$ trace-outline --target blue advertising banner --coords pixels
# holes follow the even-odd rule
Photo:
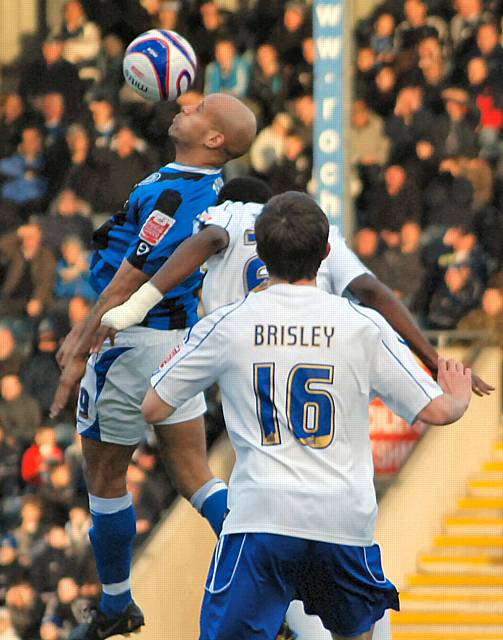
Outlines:
[[[316,0],[313,9],[313,31],[316,47],[316,57],[314,75],[314,95],[317,108],[314,131],[314,174],[317,202],[327,215],[331,223],[337,225],[344,233],[344,65],[345,61],[344,48],[344,0]]]

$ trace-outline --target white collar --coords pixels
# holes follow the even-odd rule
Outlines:
[[[187,165],[174,162],[166,164],[165,167],[181,171],[187,171],[193,173],[199,173],[209,175],[213,175],[221,173],[221,169],[215,169],[205,168],[188,165]]]

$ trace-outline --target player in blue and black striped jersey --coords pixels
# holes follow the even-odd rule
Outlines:
[[[122,212],[116,215],[97,232],[98,249],[94,254],[91,268],[92,284],[99,294],[107,287],[125,258],[134,267],[151,277],[184,239],[192,235],[195,212],[204,211],[209,202],[214,202],[223,183],[221,169],[190,167],[175,162],[167,165],[146,178],[135,187]],[[196,270],[186,280],[167,295],[146,317],[142,326],[158,329],[182,329],[193,325],[197,318],[197,292],[201,284],[202,275]]]
[[[132,546],[136,525],[131,496],[127,491],[126,473],[131,457],[147,426],[139,408],[149,386],[150,375],[184,338],[186,332],[197,320],[197,292],[202,278],[198,269],[164,297],[160,296],[140,327],[134,327],[122,333],[115,343],[107,343],[99,354],[88,355],[102,316],[107,310],[123,302],[156,272],[182,242],[192,234],[195,217],[215,203],[222,181],[221,169],[227,161],[242,155],[248,150],[256,131],[255,117],[243,103],[230,95],[214,94],[204,97],[197,106],[185,106],[174,119],[169,131],[176,148],[175,162],[161,168],[136,185],[122,213],[116,215],[96,233],[97,248],[92,261],[92,282],[100,296],[89,317],[69,334],[58,356],[63,371],[52,409],[54,417],[64,407],[75,384],[84,376],[80,387],[77,424],[82,440],[88,492],[93,524],[90,535],[103,592],[99,608],[92,613],[88,622],[78,626],[70,636],[72,640],[95,640],[133,631],[144,624],[143,614],[131,598],[130,580]],[[155,427],[161,446],[180,431],[182,436],[174,456],[182,460],[187,457],[186,478],[192,494],[213,478],[206,461],[203,415],[205,411],[204,395],[200,395],[188,402],[170,419]]]

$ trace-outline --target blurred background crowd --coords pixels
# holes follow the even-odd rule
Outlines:
[[[67,638],[86,604],[97,596],[98,585],[86,531],[90,526],[78,438],[74,437],[71,411],[55,424],[48,419],[49,407],[60,373],[54,356],[64,334],[87,314],[96,297],[87,279],[93,230],[124,204],[133,185],[158,166],[174,159],[166,130],[179,107],[199,101],[204,93],[226,91],[246,101],[257,115],[260,130],[249,154],[226,167],[226,178],[250,174],[266,179],[275,192],[293,189],[312,191],[313,64],[315,55],[309,2],[269,0],[174,1],[158,0],[69,1],[63,5],[58,21],[10,68],[3,70],[0,109],[0,640],[57,640]],[[388,0],[357,26],[354,35],[353,99],[350,108],[349,180],[357,223],[353,245],[357,254],[407,305],[425,329],[483,330],[503,341],[503,52],[501,32],[503,2],[477,0]],[[176,103],[145,103],[123,84],[122,57],[129,40],[152,27],[176,30],[189,39],[198,56],[199,70],[193,89]],[[143,542],[174,495],[160,464],[154,440],[142,444],[127,475],[138,516],[138,546]],[[212,402],[208,420],[210,439],[222,424],[217,402]]]

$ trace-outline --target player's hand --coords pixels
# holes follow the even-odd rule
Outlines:
[[[485,395],[489,395],[496,389],[487,383],[478,376],[472,372],[472,390],[477,396],[482,397]]]
[[[64,340],[56,355],[57,362],[61,369],[64,369],[69,361],[82,334],[84,328],[85,320],[83,320],[75,325]]]
[[[110,339],[112,345],[114,345],[115,337],[118,332],[114,329],[110,327],[101,324],[98,330],[95,335],[91,348],[91,353],[99,353],[106,339]]]
[[[471,398],[472,382],[472,373],[470,368],[465,368],[462,363],[453,359],[446,360],[439,357],[438,364],[438,370],[437,381],[445,394],[449,394],[453,399],[466,409],[468,406]]]
[[[87,361],[87,357],[77,356],[73,355],[66,364],[60,377],[59,382],[50,410],[50,418],[56,418],[66,406],[74,389],[82,378],[85,372]]]

